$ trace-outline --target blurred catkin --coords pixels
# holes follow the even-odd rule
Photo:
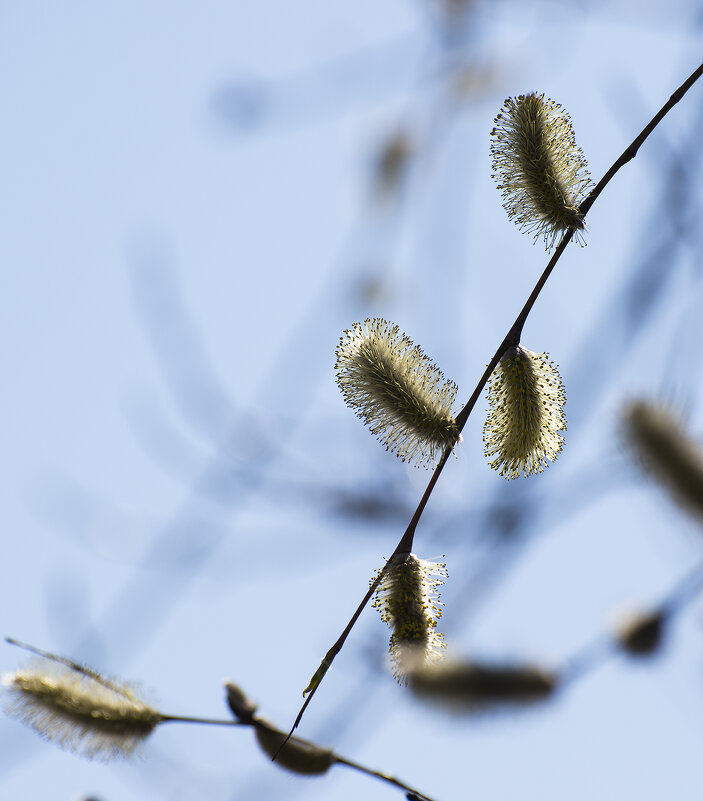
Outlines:
[[[332,750],[321,747],[296,737],[292,737],[286,742],[286,735],[263,718],[255,718],[254,723],[255,733],[257,741],[262,750],[270,757],[275,759],[274,764],[296,773],[307,775],[315,775],[324,774],[335,763],[336,759]]]
[[[459,712],[483,712],[495,709],[534,703],[549,698],[558,686],[558,677],[549,670],[529,665],[491,665],[467,661],[463,662],[449,662],[416,670],[409,674],[409,684],[413,693],[433,704]]]
[[[645,471],[652,475],[671,495],[677,503],[699,519],[703,521],[703,452],[686,433],[680,420],[665,407],[643,401],[634,401],[627,405],[622,416],[623,431],[626,441]]]
[[[41,660],[13,673],[3,675],[2,682],[6,690],[6,710],[9,715],[22,721],[44,737],[79,755],[105,760],[129,756],[164,718],[160,713],[137,698],[130,687],[107,679],[87,669],[73,668],[63,664]]]
[[[620,649],[631,656],[638,657],[650,656],[658,652],[662,644],[668,617],[666,610],[658,610],[651,612],[646,612],[633,615],[624,620],[617,629],[616,642]]]

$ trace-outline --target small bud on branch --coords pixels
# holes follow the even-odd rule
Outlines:
[[[249,699],[239,686],[229,681],[224,683],[227,703],[232,712],[239,721],[246,724],[251,724],[258,707],[256,704]]]
[[[661,646],[668,616],[665,610],[658,610],[653,612],[643,613],[632,616],[623,622],[618,628],[616,642],[621,649],[631,656],[638,657],[649,656],[657,652]]]
[[[275,759],[275,764],[299,774],[310,775],[324,774],[335,763],[336,759],[332,750],[321,747],[296,737],[291,737],[286,742],[286,735],[263,718],[256,718],[254,722],[255,733],[257,741],[262,750],[270,757]]]

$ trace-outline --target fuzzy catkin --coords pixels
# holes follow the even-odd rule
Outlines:
[[[462,662],[451,662],[414,671],[410,675],[410,687],[413,693],[434,704],[460,712],[474,713],[529,704],[544,700],[551,696],[558,686],[557,674],[543,668],[530,665],[492,665],[466,661]]]
[[[547,353],[538,354],[516,345],[505,353],[491,376],[488,392],[489,409],[483,434],[486,457],[490,459],[490,466],[508,479],[541,472],[559,455],[565,439],[560,432],[567,428],[563,407],[566,401],[564,388],[556,366],[547,359]]]
[[[622,421],[625,439],[646,472],[650,473],[670,494],[676,502],[699,520],[703,520],[703,452],[686,433],[680,420],[663,406],[643,401],[633,401],[623,411]]]
[[[442,604],[439,599],[438,587],[442,585],[447,573],[445,564],[420,559],[413,554],[400,554],[394,557],[377,590],[373,606],[380,611],[382,620],[393,629],[389,645],[389,650],[394,664],[394,674],[399,682],[406,683],[407,673],[419,665],[441,661],[445,645],[442,634],[436,631],[437,622],[442,613]]]
[[[424,353],[399,328],[383,319],[375,318],[356,324],[344,332],[336,353],[337,382],[345,401],[370,428],[371,432],[392,452],[402,459],[426,467],[432,465],[445,451],[461,439],[459,430],[451,408],[458,388],[453,382],[445,381],[443,375]]]
[[[508,215],[521,229],[534,234],[535,240],[543,236],[546,249],[551,250],[560,235],[570,230],[577,234],[585,227],[579,206],[592,185],[582,151],[577,147],[569,116],[560,105],[542,95],[531,93],[506,100],[495,121],[491,137],[492,168]]]
[[[263,718],[255,718],[254,723],[255,735],[260,748],[271,758],[275,758],[275,764],[292,772],[304,775],[318,775],[326,773],[332,765],[336,762],[336,758],[332,750],[321,747],[296,737],[291,737],[286,742],[286,734],[282,732]]]
[[[41,660],[13,673],[2,675],[2,683],[6,689],[6,712],[32,728],[43,737],[79,755],[106,761],[131,755],[164,718],[159,712],[138,699],[130,687],[107,679],[87,669],[83,671],[58,663],[45,662]]]

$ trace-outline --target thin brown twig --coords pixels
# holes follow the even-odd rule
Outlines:
[[[250,725],[237,720],[214,719],[189,716],[167,715],[162,715],[161,723],[188,723],[219,726],[241,726]]]
[[[425,507],[452,450],[447,448],[436,468],[406,530],[392,555],[371,585],[343,632],[324,658],[302,706],[288,735],[288,739],[298,726],[306,709],[333,660],[342,648],[350,632],[376,589],[394,556],[400,553],[410,552],[416,528]],[[573,235],[571,230],[565,233],[555,251],[509,331],[499,346],[478,382],[470,398],[456,418],[459,430],[463,430],[468,418],[493,371],[507,349],[519,343],[523,327],[535,303],[547,281]],[[608,183],[623,166],[635,157],[640,147],[664,117],[681,99],[703,74],[703,63],[677,89],[665,104],[608,170],[603,177],[580,205],[580,212],[584,217]]]
[[[580,206],[580,211],[584,215],[588,212],[595,201],[605,187],[619,170],[623,166],[637,155],[638,150],[663,118],[683,97],[686,93],[703,74],[703,64],[701,64],[675,91],[664,105],[615,162]]]
[[[373,770],[347,759],[336,756],[336,763],[342,764],[393,785],[405,791],[421,801],[433,801],[430,797],[423,794],[394,777],[389,774]]]

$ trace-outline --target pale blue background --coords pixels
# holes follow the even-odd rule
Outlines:
[[[547,260],[508,220],[490,176],[489,131],[505,96],[542,91],[566,107],[597,179],[701,59],[703,4],[696,2],[476,2],[448,37],[440,35],[441,7],[432,1],[123,3],[1,3],[0,7],[0,322],[3,572],[0,601],[0,632],[90,663],[109,674],[140,682],[149,700],[165,712],[226,717],[221,680],[239,682],[282,727],[292,723],[307,682],[407,523],[429,475],[406,467],[382,450],[342,402],[331,370],[341,330],[370,315],[395,320],[459,385],[463,403]],[[624,400],[642,393],[682,405],[692,430],[701,434],[701,161],[703,85],[696,86],[607,190],[590,213],[586,249],[571,245],[525,327],[525,346],[552,354],[567,384],[569,432],[565,453],[544,476],[509,485],[485,466],[480,442],[485,400],[467,425],[464,444],[445,470],[415,539],[420,557],[445,557],[450,571],[442,629],[457,654],[540,659],[556,666],[614,621],[618,610],[657,599],[703,556],[699,530],[632,469],[617,436],[617,412]],[[437,799],[619,799],[697,801],[703,740],[703,645],[699,610],[692,606],[673,626],[665,655],[645,667],[613,660],[544,709],[475,720],[449,719],[412,701],[384,671],[388,629],[367,609],[310,708],[299,732],[355,760],[389,771]],[[143,799],[402,799],[402,793],[340,767],[321,779],[300,779],[270,767],[245,731],[175,725],[156,730],[137,761],[103,766],[61,752],[12,720],[1,719],[0,799]],[[409,131],[418,148],[400,195],[380,199],[373,189],[373,163],[384,141],[400,130]],[[0,667],[11,672],[24,655],[3,644]],[[386,501],[379,514],[358,514],[362,498]],[[453,85],[459,70],[469,88],[458,101]]]

